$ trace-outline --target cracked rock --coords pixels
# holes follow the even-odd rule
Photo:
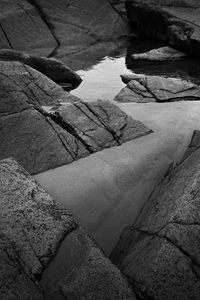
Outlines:
[[[134,30],[138,30],[139,34],[145,35],[151,38],[156,38],[169,44],[180,50],[196,56],[200,56],[200,5],[199,1],[193,0],[175,0],[177,1],[165,0],[128,0],[126,3],[127,13]]]
[[[193,83],[189,81],[178,78],[169,78],[157,76],[152,76],[130,75],[122,75],[122,81],[128,85],[121,90],[114,100],[120,102],[137,102],[141,103],[152,102],[163,102],[186,101],[195,101],[200,100],[200,88],[198,84]]]
[[[136,300],[126,279],[121,273],[102,252],[78,224],[68,211],[54,201],[18,163],[11,159],[0,160],[0,202],[1,206],[0,217],[0,256],[1,260],[0,269],[0,299],[5,300],[38,300],[49,299],[53,300],[78,299],[83,299],[87,300],[91,299],[124,299]]]
[[[156,189],[145,205],[135,223],[124,231],[116,247],[111,256],[113,260],[129,279],[139,299],[169,300],[173,299],[177,300],[181,299],[186,300],[190,299],[199,300],[200,276],[200,204],[199,200],[200,192],[200,151],[198,146],[195,151],[182,163],[170,173]],[[199,144],[199,138],[195,133],[191,145],[195,145]]]
[[[41,53],[48,55],[52,50],[56,47],[57,43],[54,37],[44,21],[38,13],[37,9],[33,6],[26,0],[18,0],[12,1],[8,0],[0,1],[0,9],[1,13],[0,20],[0,48],[11,48],[19,50],[35,51]],[[41,50],[42,47],[45,50]]]

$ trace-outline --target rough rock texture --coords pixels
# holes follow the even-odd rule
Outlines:
[[[0,291],[1,299],[21,299],[19,296],[19,289],[22,288],[21,293],[31,294],[31,291],[28,291],[28,287],[23,289],[27,280],[29,287],[36,293],[34,284],[41,275],[44,267],[46,267],[52,255],[54,256],[63,238],[70,232],[78,226],[70,214],[53,200],[42,188],[40,188],[27,172],[20,167],[14,160],[9,159],[0,161],[0,178],[1,186],[0,191],[1,213],[0,211],[1,218],[0,229],[1,237],[3,265],[1,263],[1,281],[6,282],[6,285],[0,285]],[[15,287],[17,290],[18,297],[14,298],[15,292]],[[12,282],[10,287],[8,284]],[[28,299],[32,299],[30,295]]]
[[[198,0],[157,0],[159,1],[151,0],[127,0],[126,5],[128,16],[134,27],[136,29],[142,34],[152,38],[152,37],[157,38],[181,50],[196,56],[200,56],[200,4]]]
[[[107,102],[98,102],[86,104],[76,102],[69,105],[60,104],[80,99],[76,97],[72,98],[69,93],[64,92],[62,88],[45,76],[32,68],[18,62],[0,62],[0,95],[1,99],[0,106],[0,158],[14,157],[20,163],[32,174],[34,174],[69,163],[73,161],[105,148],[117,145],[129,140],[142,136],[152,131],[138,121],[135,121],[114,105]],[[49,112],[49,108],[53,109],[53,112]],[[55,110],[51,107],[55,105]]]
[[[158,187],[145,205],[142,211],[133,226],[126,229],[112,255],[112,259],[127,276],[132,284],[138,296],[138,299],[151,299],[160,300],[164,299],[169,300],[173,299],[177,300],[181,299],[186,300],[190,299],[199,300],[200,276],[200,238],[200,204],[199,200],[200,186],[200,150],[198,149],[173,171],[165,179]]]
[[[147,60],[158,61],[179,60],[183,59],[188,55],[180,51],[174,49],[170,47],[166,46],[166,47],[157,48],[144,53],[137,53],[130,56],[135,60]]]
[[[0,160],[0,201],[1,205],[0,218],[0,255],[1,259],[0,272],[0,298],[3,300],[39,300],[46,299],[50,300],[69,299],[135,299],[125,279],[120,272],[103,254],[84,231],[80,228],[70,213],[58,204],[38,185],[34,179],[12,159]]]
[[[195,130],[193,133],[193,135],[191,141],[187,150],[182,160],[183,161],[188,157],[195,151],[200,147],[200,132],[199,130]]]
[[[101,251],[81,228],[75,230],[65,238],[61,246],[57,255],[46,270],[45,270],[40,283],[48,299],[86,299],[84,300],[103,299],[112,300],[119,299],[129,299],[133,300],[135,299],[126,282],[117,268],[110,264],[109,259],[103,256]]]
[[[124,2],[119,8],[119,2],[113,5],[112,1],[106,0],[59,0],[59,4],[53,0],[2,0],[0,6],[1,15],[0,16],[0,48],[10,48],[18,50],[25,50],[30,53],[35,53],[46,56],[54,56],[61,46],[65,46],[64,53],[76,53],[85,48],[96,43],[113,40],[123,36],[127,36],[129,32],[129,28],[126,21],[126,13],[124,9]]]
[[[122,143],[135,138],[148,134],[152,131],[139,121],[135,120],[128,116],[121,110],[117,106],[113,105],[110,101],[103,101],[100,100],[92,102],[85,102],[75,103],[72,105],[68,105],[62,106],[55,111],[56,118],[62,122],[62,126],[67,128],[72,128],[73,134],[79,138],[90,152],[94,152],[110,147],[122,144]]]
[[[177,78],[168,78],[157,76],[152,76],[130,75],[122,75],[122,81],[128,85],[121,90],[119,94],[115,98],[114,100],[120,102],[137,102],[141,103],[152,102],[167,102],[182,101],[186,100],[189,101],[193,101],[200,100],[200,87],[196,84],[189,81],[184,80]]]
[[[54,81],[58,83],[67,83],[72,87],[76,87],[80,84],[82,80],[80,76],[74,72],[60,61],[56,59],[51,58],[39,57],[27,54],[16,50],[6,49],[1,49],[0,52],[0,61],[17,61],[29,66],[33,68],[42,73]]]
[[[38,12],[37,8],[31,5],[31,1],[25,0],[2,0],[0,3],[0,48],[11,48],[19,50],[28,50],[32,49],[33,52],[35,49],[46,48],[46,49],[43,53],[48,55],[57,45],[57,42],[49,29],[46,23],[41,17]]]
[[[113,7],[122,17],[123,18],[127,21],[125,22],[128,22],[127,13],[125,5],[126,0],[109,0],[109,1]]]

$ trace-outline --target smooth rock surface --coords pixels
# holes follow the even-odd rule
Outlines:
[[[163,102],[186,101],[193,101],[200,100],[200,88],[198,84],[193,83],[189,81],[178,78],[170,78],[158,76],[129,75],[121,75],[123,82],[127,83],[127,86],[121,90],[119,94],[114,98],[115,101],[122,102],[137,102],[141,103],[152,102]]]
[[[200,56],[200,3],[196,0],[178,0],[174,1],[170,0],[160,0],[156,1],[152,0],[128,0],[126,2],[127,14],[133,26],[133,28],[138,30],[138,32],[151,38],[156,38],[169,44],[180,50],[196,56]]]
[[[21,52],[16,50],[6,49],[1,49],[0,52],[0,61],[17,61],[29,66],[44,74],[52,80],[58,83],[63,82],[61,83],[66,83],[70,84],[73,88],[78,86],[81,82],[82,80],[79,75],[74,72],[60,61],[56,59],[51,58],[39,57]]]
[[[172,61],[177,60],[181,60],[183,59],[188,55],[182,52],[167,46],[164,47],[162,47],[154,49],[144,53],[137,53],[130,56],[135,60],[141,60],[160,61],[168,61],[168,60]]]
[[[126,229],[112,255],[112,259],[128,277],[138,295],[144,299],[156,299],[160,300],[165,299],[181,299],[185,300],[192,299],[198,300],[200,284],[199,278],[200,266],[200,244],[199,233],[200,207],[199,198],[200,174],[199,170],[200,164],[200,150],[198,149],[188,157],[188,158],[166,177],[164,181],[160,184],[146,204],[135,223]]]

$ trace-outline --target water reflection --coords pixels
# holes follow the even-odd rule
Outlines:
[[[135,61],[131,58],[131,54],[145,52],[164,45],[154,40],[137,38],[138,39],[126,40],[116,42],[100,44],[94,46],[70,58],[66,56],[61,59],[65,62],[65,61],[76,69],[78,74],[82,77],[83,81],[81,85],[77,89],[73,91],[73,94],[85,100],[90,101],[98,98],[112,100],[124,85],[121,81],[120,75],[126,73],[133,73],[138,74],[177,77],[192,81],[196,83],[200,83],[200,61],[197,59],[189,58],[179,61],[166,62],[140,61]]]

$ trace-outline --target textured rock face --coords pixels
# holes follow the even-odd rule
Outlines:
[[[44,54],[49,54],[52,50],[52,48],[56,47],[57,43],[55,39],[44,20],[40,16],[36,8],[32,4],[31,6],[31,1],[23,0],[18,0],[14,1],[10,0],[3,0],[0,4],[0,9],[1,13],[0,20],[0,48],[13,48],[19,50],[27,50],[32,49],[32,50],[44,47],[45,49]]]
[[[59,5],[53,0],[2,0],[0,6],[1,15],[0,18],[0,48],[12,48],[18,50],[25,50],[31,53],[35,53],[46,56],[55,54],[57,50],[60,46],[64,46],[67,53],[78,52],[89,45],[93,45],[97,43],[115,39],[127,35],[129,31],[125,18],[126,18],[123,0],[121,5],[115,4],[108,0],[72,0],[59,0]]]
[[[18,62],[0,62],[0,94],[1,98],[0,107],[0,137],[1,141],[0,150],[0,158],[14,157],[20,163],[32,174],[34,174],[69,163],[75,160],[105,148],[117,145],[129,140],[142,136],[152,131],[138,121],[134,121],[114,105],[107,102],[98,102],[87,104],[78,104],[78,102],[68,105],[61,105],[61,103],[74,100],[80,100],[76,97],[72,97],[59,86],[44,75],[29,67]],[[41,106],[50,107],[55,106],[60,108],[56,108],[50,113]]]
[[[185,161],[169,174],[156,190],[144,207],[141,213],[135,223],[132,227],[127,228],[112,255],[113,260],[128,277],[138,295],[138,298],[145,299],[177,299],[181,299],[185,300],[192,299],[198,300],[200,284],[199,278],[200,266],[200,254],[199,249],[200,245],[199,234],[200,209],[199,198],[200,174],[199,170],[200,164],[200,152],[198,148],[194,153],[189,156]]]
[[[174,1],[169,0],[165,1],[161,0],[157,1],[151,0],[152,1],[144,0],[128,0],[126,4],[128,16],[134,26],[140,33],[150,37],[155,37],[172,45],[183,51],[187,52],[196,56],[200,56],[200,6],[199,1],[193,0],[186,1],[182,0]]]
[[[199,130],[195,130],[193,133],[193,135],[191,141],[187,150],[184,156],[182,161],[183,161],[188,157],[195,151],[200,147],[200,132]]]
[[[29,66],[44,74],[52,80],[59,83],[68,83],[71,87],[76,87],[80,84],[82,80],[79,75],[74,72],[60,61],[52,58],[38,57],[21,52],[16,50],[15,50],[4,49],[0,50],[0,61],[17,61]]]
[[[165,47],[157,48],[144,53],[139,53],[131,55],[131,57],[135,60],[141,60],[160,61],[166,61],[171,60],[169,61],[178,60],[184,59],[188,55],[184,53],[167,46]]]
[[[199,85],[192,83],[192,82],[176,78],[168,78],[157,76],[148,76],[126,75],[121,75],[122,79],[124,83],[127,83],[127,86],[121,90],[119,94],[116,96],[114,100],[120,102],[137,102],[141,103],[152,102],[164,102],[185,101],[183,100],[191,101],[200,100],[200,89]]]
[[[55,202],[42,188],[38,186],[35,180],[12,159],[8,159],[0,161],[0,200],[1,204],[0,219],[0,255],[1,259],[0,274],[0,298],[3,300],[36,300],[49,299],[54,300],[65,299],[135,299],[125,279],[120,272],[103,254],[84,231],[79,226],[69,212]]]

